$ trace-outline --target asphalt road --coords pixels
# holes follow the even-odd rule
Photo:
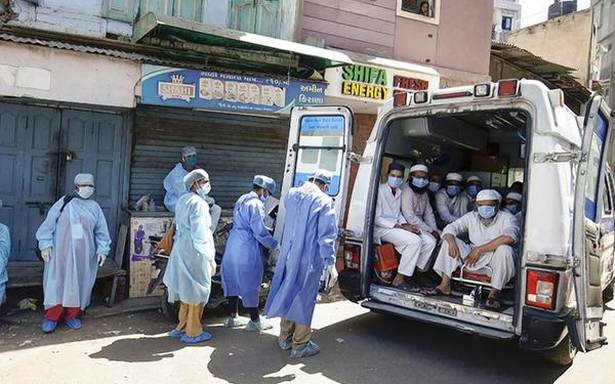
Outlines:
[[[615,383],[615,348],[612,344],[591,353],[578,355],[573,365],[567,368],[555,367],[544,362],[535,355],[518,349],[515,345],[496,342],[421,323],[366,312],[357,305],[347,302],[318,304],[314,325],[317,329],[313,339],[323,348],[320,355],[300,361],[289,360],[288,355],[276,347],[277,325],[272,331],[260,335],[238,330],[228,330],[221,327],[221,318],[216,316],[206,319],[214,339],[206,345],[186,347],[179,341],[166,337],[164,332],[173,326],[156,311],[101,319],[84,319],[84,328],[78,332],[62,328],[52,335],[42,335],[38,330],[39,313],[28,314],[21,325],[0,325],[0,384],[67,383],[171,383],[182,382],[231,383],[383,383],[391,384],[402,383]],[[606,316],[608,337],[615,342],[615,311],[609,309]]]

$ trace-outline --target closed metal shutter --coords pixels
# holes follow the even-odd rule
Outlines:
[[[237,198],[251,189],[253,175],[258,174],[265,174],[275,179],[279,186],[282,180],[289,126],[289,118],[271,118],[147,107],[138,107],[136,114],[131,167],[130,190],[130,200],[132,204],[143,195],[151,193],[158,205],[162,205],[164,196],[163,179],[179,160],[181,148],[186,145],[193,145],[197,148],[199,165],[209,173],[212,184],[212,195],[223,209],[232,209]]]

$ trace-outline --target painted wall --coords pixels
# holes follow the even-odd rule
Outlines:
[[[592,13],[589,9],[560,17],[529,27],[522,29],[510,34],[508,43],[527,50],[538,56],[555,63],[570,67],[575,69],[574,75],[586,86],[590,86],[589,71],[589,62],[592,45]]]
[[[100,55],[74,52],[30,45],[0,42],[0,50],[3,54],[0,58],[0,96],[25,97],[48,100],[131,108],[135,107],[135,87],[141,76],[141,67],[139,63]]]
[[[440,19],[438,25],[397,15],[397,0],[304,0],[302,27],[302,42],[308,41],[312,44],[319,43],[327,47],[347,50],[409,62],[432,66],[443,73],[443,85],[457,85],[488,79],[491,30],[493,15],[493,0],[442,0],[440,6]]]

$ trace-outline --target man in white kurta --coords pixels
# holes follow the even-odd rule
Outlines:
[[[491,269],[491,284],[492,288],[486,306],[493,309],[498,309],[500,305],[498,299],[499,293],[505,284],[515,276],[515,265],[512,246],[519,240],[520,231],[517,219],[512,214],[498,209],[502,198],[496,190],[483,190],[476,197],[476,211],[471,212],[445,227],[442,237],[444,240],[433,269],[443,278],[440,284],[431,293],[447,295],[451,294],[450,281],[453,272],[463,264],[468,271],[478,271]],[[461,234],[468,234],[470,245],[459,239]]]
[[[435,198],[436,202],[436,209],[438,214],[444,225],[450,224],[464,215],[468,212],[468,207],[470,202],[467,194],[463,192],[461,187],[463,180],[462,174],[454,173],[448,173],[446,176],[446,186],[437,193]]]
[[[376,210],[374,235],[377,242],[385,242],[392,243],[401,256],[398,268],[398,273],[393,282],[393,286],[410,291],[420,291],[417,285],[408,283],[404,278],[413,276],[415,268],[426,269],[432,249],[423,246],[418,227],[408,224],[402,214],[401,208],[402,192],[400,188],[403,183],[404,166],[398,163],[393,163],[389,166],[388,181],[379,186]]]

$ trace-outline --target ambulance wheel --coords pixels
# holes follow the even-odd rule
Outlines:
[[[563,366],[568,366],[572,363],[577,352],[577,349],[572,342],[568,334],[556,347],[550,350],[543,352],[546,360],[556,365]]]
[[[177,323],[178,321],[178,317],[179,309],[177,304],[168,302],[168,294],[166,290],[165,290],[163,295],[160,296],[161,300],[160,307],[161,305],[161,310],[164,316],[172,322]]]

